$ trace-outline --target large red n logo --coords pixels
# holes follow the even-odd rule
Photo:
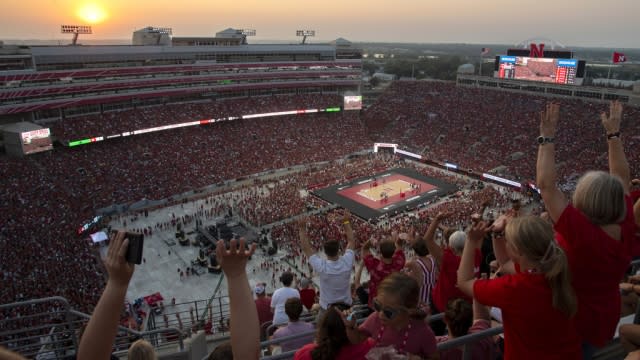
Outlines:
[[[544,57],[544,48],[545,44],[541,43],[538,45],[531,43],[530,46],[530,53],[529,57],[534,57],[539,58]]]

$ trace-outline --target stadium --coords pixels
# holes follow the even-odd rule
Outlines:
[[[362,106],[362,51],[342,37],[328,44],[247,44],[251,32],[228,28],[209,38],[173,38],[167,29],[149,27],[134,31],[132,46],[1,46],[0,55],[0,122],[3,132],[0,168],[3,175],[0,229],[0,274],[0,345],[30,358],[74,358],[82,332],[107,282],[107,270],[100,259],[107,255],[107,241],[113,230],[122,229],[144,235],[144,252],[127,292],[112,353],[124,358],[130,344],[139,337],[150,341],[162,359],[203,359],[214,346],[229,339],[231,300],[214,244],[242,237],[259,246],[247,265],[251,290],[265,282],[268,294],[280,286],[278,280],[287,271],[319,288],[320,276],[313,273],[299,239],[297,223],[304,220],[314,250],[322,249],[324,240],[337,240],[346,249],[344,223],[351,223],[358,245],[396,233],[426,233],[429,223],[440,213],[454,213],[441,225],[463,231],[474,214],[492,220],[512,211],[515,202],[536,216],[545,211],[535,179],[540,115],[549,101],[560,105],[561,119],[555,139],[558,187],[567,195],[573,191],[580,176],[590,169],[608,169],[607,146],[598,114],[609,111],[609,100],[623,103],[621,134],[631,177],[640,175],[640,88],[631,91],[532,81],[531,77],[551,77],[554,71],[531,60],[522,79],[458,74],[456,82],[395,80],[366,109]],[[294,352],[268,351],[274,340],[261,343],[263,359],[292,359]],[[444,350],[502,333],[501,325],[482,334],[437,348]],[[616,338],[593,358],[619,359],[621,348]],[[266,334],[276,329],[270,321],[260,324]],[[496,59],[496,73],[505,60]],[[407,259],[415,252],[406,245]],[[366,302],[353,308],[365,311]]]

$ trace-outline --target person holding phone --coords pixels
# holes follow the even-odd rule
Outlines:
[[[535,216],[513,218],[507,225],[505,230],[507,250],[517,273],[505,275],[499,278],[477,280],[474,273],[474,263],[475,251],[480,247],[485,236],[490,229],[485,222],[478,222],[469,231],[457,276],[457,284],[460,290],[482,304],[500,308],[503,316],[505,348],[504,359],[573,359],[578,360],[582,358],[581,341],[574,319],[578,307],[576,297],[570,282],[571,276],[566,255],[555,241],[553,228],[547,221]]]
[[[127,261],[126,257],[130,241],[126,236],[126,232],[121,230],[112,236],[104,263],[108,276],[107,283],[80,341],[77,355],[77,359],[108,359],[111,354],[118,327],[121,312],[129,283],[135,270],[135,265]]]

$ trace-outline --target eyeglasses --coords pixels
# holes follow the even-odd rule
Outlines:
[[[374,299],[373,303],[374,309],[374,310],[378,312],[382,312],[385,317],[390,320],[391,320],[399,313],[404,310],[399,309],[395,309],[381,306],[377,299]]]

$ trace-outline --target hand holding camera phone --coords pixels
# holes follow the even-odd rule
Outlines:
[[[142,264],[143,245],[144,241],[144,236],[145,235],[131,232],[126,232],[125,239],[129,239],[126,255],[125,255],[127,262],[134,264]]]

